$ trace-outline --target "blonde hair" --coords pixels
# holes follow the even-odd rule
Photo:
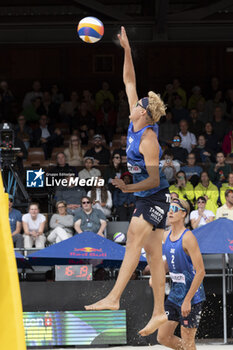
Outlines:
[[[72,137],[77,137],[78,142],[77,149],[79,157],[82,158],[83,156],[83,154],[81,144],[79,137],[75,135],[71,135],[70,139],[69,140],[69,148],[70,158],[72,159],[74,156],[74,149],[72,143]]]
[[[162,100],[159,94],[154,93],[156,92],[150,91],[149,90],[148,95],[149,102],[148,107],[147,107],[152,117],[154,123],[156,123],[159,121],[162,116],[166,114],[166,106]]]
[[[189,201],[187,201],[183,199],[181,199],[176,198],[170,202],[173,203],[173,202],[179,205],[180,202],[180,207],[183,207],[183,209],[186,209],[186,213],[185,217],[187,217],[189,214],[190,210],[190,206],[188,202]]]

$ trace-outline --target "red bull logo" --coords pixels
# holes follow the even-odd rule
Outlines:
[[[73,252],[70,252],[71,257],[72,256],[81,257],[89,258],[87,257],[93,257],[98,258],[103,257],[107,257],[107,253],[103,252],[102,248],[99,249],[91,247],[85,247],[81,248],[74,248]]]
[[[233,250],[233,240],[229,240],[228,238],[229,243],[229,247],[232,252]]]
[[[90,247],[86,247],[82,248],[74,248],[74,251],[78,251],[90,253],[93,252],[103,252],[103,250],[101,248],[99,249],[94,248]]]

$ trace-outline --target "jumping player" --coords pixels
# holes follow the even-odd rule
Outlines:
[[[164,232],[164,254],[166,257],[166,270],[169,271],[172,282],[171,290],[165,303],[165,309],[169,320],[159,327],[157,338],[160,344],[178,350],[196,350],[195,341],[195,335],[201,318],[202,304],[205,299],[205,293],[202,283],[205,273],[203,261],[198,244],[195,237],[190,230],[184,228],[184,220],[189,212],[189,205],[185,200],[174,199],[171,204],[168,214],[168,218],[171,228],[171,232]],[[181,338],[174,335],[175,330],[179,323],[181,326]]]
[[[165,106],[159,95],[149,91],[148,96],[139,100],[137,95],[136,86],[136,78],[131,54],[131,50],[124,27],[122,27],[121,32],[118,36],[120,43],[124,50],[124,59],[123,78],[130,108],[130,124],[128,129],[127,144],[127,161],[129,170],[133,175],[134,183],[126,185],[121,179],[114,179],[113,184],[124,192],[132,192],[137,196],[136,207],[128,229],[126,249],[125,256],[115,285],[107,297],[90,306],[85,306],[86,310],[119,309],[121,296],[131,276],[137,267],[141,252],[142,246],[145,249],[153,280],[154,307],[152,316],[148,324],[139,333],[143,336],[151,334],[162,324],[167,321],[167,317],[165,313],[164,306],[165,272],[162,257],[162,239],[165,225],[166,217],[170,201],[170,195],[168,189],[169,185],[164,175],[159,167],[159,161],[162,152],[157,139],[158,128],[156,124],[165,113]]]

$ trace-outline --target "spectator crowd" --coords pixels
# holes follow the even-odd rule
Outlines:
[[[71,91],[68,99],[57,84],[52,85],[50,89],[43,90],[40,81],[33,82],[31,91],[26,93],[21,105],[15,114],[16,98],[6,81],[0,83],[0,123],[11,122],[15,133],[15,144],[22,149],[17,155],[18,171],[23,178],[25,169],[32,166],[26,162],[32,148],[40,149],[45,161],[53,160],[46,170],[57,174],[57,178],[63,178],[65,173],[67,179],[77,176],[86,180],[94,177],[104,180],[105,186],[53,186],[52,197],[53,213],[49,213],[49,219],[39,211],[38,203],[31,202],[27,213],[22,215],[20,211],[14,208],[14,196],[9,195],[9,216],[13,240],[16,247],[30,248],[34,246],[38,248],[44,247],[46,240],[50,244],[59,242],[83,231],[92,231],[102,236],[105,234],[107,221],[113,218],[122,221],[129,221],[133,213],[135,202],[135,195],[120,192],[112,184],[112,179],[117,177],[128,183],[132,182],[132,175],[127,171],[126,160],[126,136],[129,111],[125,91],[119,91],[117,96],[112,92],[108,83],[104,81],[99,91],[94,95],[88,90],[83,90],[80,94],[76,91]],[[162,97],[167,106],[166,115],[161,118],[159,125],[159,140],[163,153],[160,165],[170,185],[171,196],[187,200],[192,208],[188,224],[193,228],[202,226],[220,217],[233,218],[233,87],[224,87],[218,78],[213,77],[205,90],[196,85],[192,89],[190,93],[183,87],[180,80],[176,78],[166,86]]]

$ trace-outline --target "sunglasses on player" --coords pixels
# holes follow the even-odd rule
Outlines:
[[[170,205],[169,210],[169,211],[173,211],[171,212],[176,213],[180,211],[181,210],[182,211],[186,211],[186,209],[182,208],[179,207],[174,205]]]
[[[138,100],[135,105],[135,107],[141,106],[140,107],[147,111],[147,115],[148,114],[151,119],[152,117],[152,115],[150,111],[147,107],[145,107],[141,104],[140,103]]]

